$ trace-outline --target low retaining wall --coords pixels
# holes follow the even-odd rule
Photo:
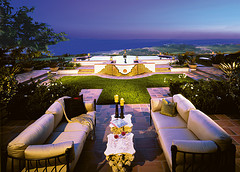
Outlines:
[[[177,60],[167,59],[162,59],[160,60],[140,60],[143,62],[149,63],[162,64],[167,64],[175,62]]]
[[[189,72],[189,68],[173,68],[172,66],[171,71],[172,72]]]
[[[78,74],[78,70],[74,69],[72,70],[59,70],[58,69],[57,74],[61,75],[70,74]]]
[[[94,61],[81,61],[71,62],[74,63],[80,63],[82,67],[83,66],[94,66],[96,64],[101,64],[106,63],[110,60],[106,61],[108,60],[98,60]]]

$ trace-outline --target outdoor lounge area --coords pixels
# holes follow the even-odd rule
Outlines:
[[[132,132],[134,134],[133,141],[133,145],[135,150],[134,157],[130,167],[126,170],[133,171],[172,171],[171,167],[165,154],[161,143],[161,139],[158,138],[159,134],[156,128],[156,125],[150,124],[150,113],[151,109],[150,104],[126,104],[124,107],[124,114],[131,114],[132,118],[131,120],[133,125]],[[93,141],[90,136],[84,141],[81,149],[79,158],[75,163],[74,171],[103,171],[101,172],[112,171],[112,167],[109,164],[104,153],[106,151],[108,140],[108,135],[111,134],[111,130],[109,126],[111,118],[111,115],[115,114],[115,105],[96,105],[96,115],[95,138]],[[239,130],[240,124],[240,120],[233,117],[229,118],[227,115],[218,114],[209,116],[228,133],[232,140],[232,143],[236,146],[235,163],[236,161],[235,171],[239,171],[239,160],[240,156],[239,147],[240,143],[239,139],[240,135]],[[36,120],[20,120],[18,121],[10,121],[7,123],[2,125],[1,136],[3,145],[6,144],[13,139],[27,127]],[[149,88],[148,91],[151,97],[155,99],[158,98],[164,98],[169,97],[169,90],[166,86],[162,88]],[[98,89],[87,89],[80,92],[84,95],[83,100],[88,101],[98,99],[102,91]],[[7,152],[2,148],[2,155],[6,156]],[[228,171],[234,171],[229,165]],[[7,162],[2,159],[3,162]]]

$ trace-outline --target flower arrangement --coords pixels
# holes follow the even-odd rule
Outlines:
[[[123,154],[121,154],[111,155],[107,156],[106,158],[109,163],[109,164],[112,168],[112,171],[115,172],[122,171],[126,171],[126,166],[130,166],[131,165],[131,161],[133,161],[134,157],[134,155],[127,153]]]
[[[116,127],[111,127],[111,132],[114,134],[121,134],[123,131],[126,135],[126,133],[130,133],[132,131],[132,127],[125,126],[123,127],[118,128]]]

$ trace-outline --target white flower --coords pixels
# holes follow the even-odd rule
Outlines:
[[[57,83],[54,84],[57,85]]]
[[[197,97],[199,95],[196,94],[195,96]]]
[[[53,93],[52,96],[53,97],[54,97]]]
[[[49,91],[50,91],[49,87],[48,90]]]
[[[29,97],[26,95],[24,95],[24,97]]]
[[[193,87],[190,88],[193,89]]]

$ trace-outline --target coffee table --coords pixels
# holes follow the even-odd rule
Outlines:
[[[106,137],[108,138],[107,147],[104,153],[109,164],[112,168],[112,171],[116,172],[121,171],[126,171],[126,167],[131,165],[131,163],[134,159],[135,150],[134,147],[133,138],[134,134],[132,133],[131,133],[133,125],[131,121],[132,114],[128,114],[127,116],[126,114],[124,119],[127,123],[128,124],[123,127],[120,128],[124,130],[126,129],[131,132],[125,132],[127,133],[123,136],[122,137],[120,130],[118,130],[119,134],[113,133],[115,134],[110,134]],[[117,127],[114,126],[114,125],[110,124],[111,130],[111,132],[113,128],[115,132]],[[111,121],[115,120],[114,115],[110,116],[112,117]],[[117,134],[118,138],[113,137]]]

